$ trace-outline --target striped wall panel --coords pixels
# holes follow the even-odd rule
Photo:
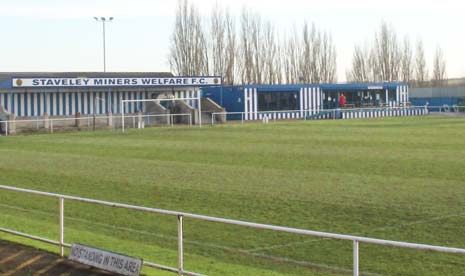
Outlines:
[[[257,89],[255,88],[245,88],[244,91],[244,107],[245,117],[244,115],[245,120],[257,120],[258,118],[258,104]]]
[[[429,113],[427,109],[419,107],[406,107],[408,108],[390,109],[385,109],[363,110],[354,110],[346,111],[342,110],[341,112],[340,118],[344,119],[365,118],[393,117],[414,116],[419,116],[426,115]]]
[[[93,114],[95,108],[96,114],[105,114],[109,112],[117,113],[121,112],[121,100],[126,99],[146,99],[150,93],[137,91],[112,92],[104,91],[99,92],[77,91],[75,92],[50,92],[42,93],[38,92],[16,93],[0,93],[0,104],[7,111],[14,114],[18,117],[30,117],[43,116],[45,112],[51,116],[71,116],[79,112],[84,115],[88,115]],[[144,103],[128,103],[125,112],[136,112],[142,109]],[[190,95],[194,96],[199,93],[191,90]],[[94,103],[95,99],[94,97],[98,97],[97,104]],[[197,101],[193,101],[195,104]]]

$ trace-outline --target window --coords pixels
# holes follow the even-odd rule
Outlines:
[[[298,110],[297,100],[298,96],[298,93],[293,91],[285,92],[258,92],[258,111],[268,111],[289,110]]]

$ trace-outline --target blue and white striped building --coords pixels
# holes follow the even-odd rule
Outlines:
[[[423,115],[427,113],[427,109],[410,107],[408,85],[404,83],[365,83],[361,84],[321,84],[299,85],[250,85],[203,88],[203,97],[209,97],[230,112],[244,113],[244,120],[260,120],[266,117],[270,119],[319,119],[330,118],[341,119],[398,116],[406,116]],[[346,96],[347,102],[342,110],[339,105],[339,97],[342,92]],[[238,118],[238,116],[230,116],[230,118]]]
[[[28,117],[53,116],[73,116],[77,113],[84,115],[93,114],[122,113],[122,102],[126,100],[139,100],[167,98],[209,98],[227,111],[241,113],[245,120],[278,119],[320,119],[329,118],[342,119],[399,116],[413,116],[427,114],[427,109],[410,106],[408,85],[403,83],[325,84],[286,85],[257,85],[221,86],[221,77],[210,76],[202,77],[176,77],[169,73],[0,73],[0,105],[6,113],[13,114],[20,118]],[[146,112],[144,102],[132,102],[124,104],[124,113]],[[348,103],[341,110],[339,104],[339,95],[345,94]],[[192,100],[186,103],[196,110],[198,101]]]
[[[195,83],[183,82],[186,77],[176,78],[170,73],[88,73],[0,73],[0,105],[5,111],[18,117],[33,117],[42,116],[46,113],[50,116],[72,116],[78,112],[84,115],[89,114],[103,114],[110,112],[117,114],[122,112],[121,104],[123,100],[132,100],[155,99],[163,95],[178,98],[200,98],[200,86],[210,85],[210,83]],[[144,109],[144,103],[125,103],[124,113],[135,113]],[[105,80],[97,85],[83,85],[88,80]],[[215,85],[221,83],[221,78],[207,77],[194,77],[197,81],[201,82],[206,78],[219,79]],[[197,101],[193,100],[189,102],[194,106]],[[72,83],[78,80],[83,83]],[[174,83],[177,79],[181,83]],[[166,83],[161,82],[168,79]]]

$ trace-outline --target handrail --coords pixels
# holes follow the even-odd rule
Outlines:
[[[353,257],[354,263],[353,268],[354,276],[359,276],[359,243],[375,244],[396,247],[407,248],[465,255],[465,249],[459,248],[440,246],[397,241],[372,238],[352,235],[332,233],[273,225],[249,222],[245,221],[222,218],[169,210],[153,208],[99,200],[60,194],[21,188],[4,185],[0,185],[0,189],[58,198],[60,202],[60,241],[54,241],[4,228],[0,228],[0,232],[4,232],[29,238],[52,244],[61,246],[61,256],[63,256],[63,247],[69,247],[69,244],[64,243],[64,227],[63,222],[64,216],[63,201],[68,200],[77,201],[113,207],[166,215],[178,217],[178,268],[173,268],[143,261],[145,265],[177,273],[180,275],[202,275],[193,272],[185,271],[183,267],[183,218],[187,218],[218,223],[234,225],[258,229],[289,233],[324,238],[328,238],[342,240],[349,240],[353,242]]]
[[[44,127],[42,128],[50,129],[50,133],[53,133],[54,127],[54,122],[68,122],[87,121],[87,125],[89,128],[91,124],[91,120],[95,119],[102,120],[107,120],[111,119],[116,121],[119,118],[123,118],[122,114],[115,114],[110,116],[106,115],[75,117],[50,118],[38,117],[36,119],[14,120],[6,120],[0,121],[0,125],[3,124],[5,125],[5,135],[8,136],[9,134],[9,124],[20,125],[23,123],[35,123],[37,124],[36,128],[39,129],[39,122],[43,124],[49,123],[49,127]],[[180,117],[184,116],[188,117],[189,125],[192,126],[192,113],[171,113],[167,114],[159,114],[125,115],[125,119],[132,119],[134,129],[136,126],[136,119],[145,119],[147,118],[150,122],[150,118],[155,118],[159,117],[167,119],[169,125],[173,126],[174,125],[173,121],[175,117]]]

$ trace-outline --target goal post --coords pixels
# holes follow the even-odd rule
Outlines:
[[[197,107],[198,121],[199,127],[202,127],[202,119],[201,100],[200,95],[197,97],[173,98],[155,99],[144,99],[122,100],[121,103],[121,122],[122,132],[126,131],[125,130],[125,114],[126,104],[131,103],[140,103],[153,102],[155,103],[168,102],[185,101],[186,103],[189,101],[196,101],[197,103]],[[182,114],[168,114],[165,116],[169,116],[172,118],[173,116],[180,115],[190,115],[189,114]],[[192,107],[195,109],[195,106]]]

